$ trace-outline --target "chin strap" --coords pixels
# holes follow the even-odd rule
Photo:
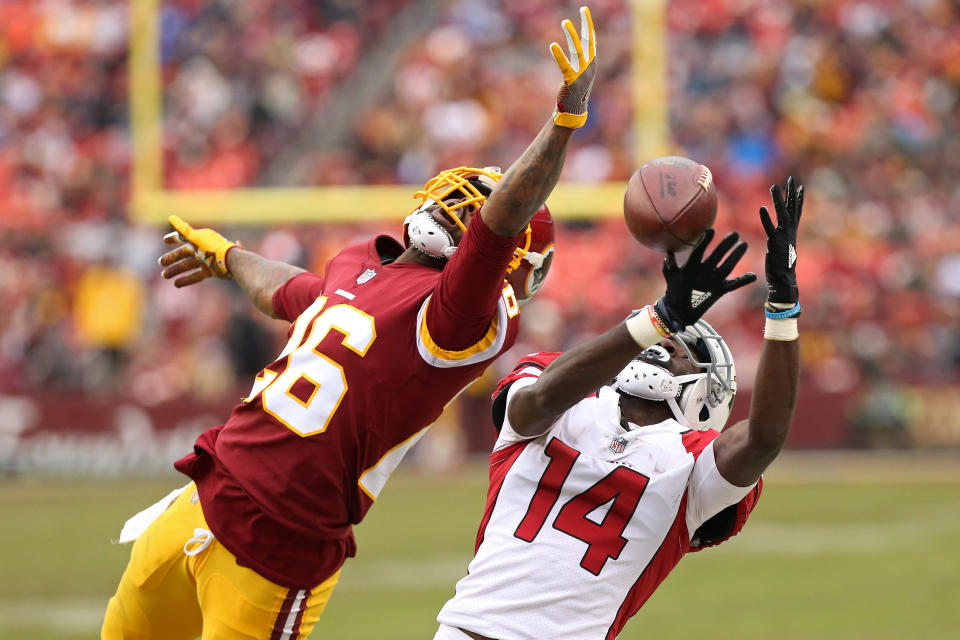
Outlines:
[[[685,417],[683,415],[676,400],[672,398],[667,399],[667,403],[671,410],[674,415],[675,420],[683,426],[687,426]]]
[[[526,251],[522,259],[526,261],[531,265],[533,269],[538,269],[543,266],[544,259],[544,255],[540,253],[532,251]]]
[[[644,398],[627,393],[627,395],[630,395],[634,397],[640,397],[645,400],[658,401],[664,400],[673,414],[674,418],[681,426],[688,427],[686,418],[680,408],[676,399],[672,397],[664,399],[660,398]],[[624,420],[621,415],[620,420],[621,424],[629,424],[629,421]]]
[[[433,257],[449,259],[456,250],[453,238],[447,230],[428,212],[421,208],[408,215],[405,220],[406,232],[410,245],[425,254]]]
[[[680,394],[678,397],[682,398],[685,391],[685,387],[688,383],[695,384],[699,380],[706,377],[707,373],[699,373],[695,374],[688,374],[674,377],[680,388]],[[676,398],[667,398],[667,403],[673,413],[675,418],[678,423],[685,427],[691,427]]]

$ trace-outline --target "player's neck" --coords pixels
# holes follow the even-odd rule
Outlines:
[[[404,250],[401,254],[395,261],[396,263],[405,262],[409,262],[426,266],[442,270],[447,262],[446,259],[431,256],[411,246]]]
[[[621,418],[621,424],[627,430],[659,423],[675,417],[665,401],[657,401],[622,395],[620,400]]]

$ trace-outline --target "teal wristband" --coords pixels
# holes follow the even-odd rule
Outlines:
[[[764,309],[766,318],[771,319],[778,320],[792,318],[799,316],[803,310],[799,302],[793,307],[783,311],[771,311],[768,307]]]

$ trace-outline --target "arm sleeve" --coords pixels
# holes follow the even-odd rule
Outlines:
[[[762,486],[762,480],[750,486],[742,487],[731,484],[722,476],[716,467],[712,440],[697,457],[688,487],[688,498],[686,518],[687,531],[691,532],[692,551],[715,545],[739,533],[757,502]]]
[[[537,436],[527,437],[517,434],[510,424],[507,413],[507,409],[512,393],[516,390],[535,383],[544,369],[561,353],[558,352],[541,352],[528,355],[521,359],[511,372],[499,382],[493,394],[492,416],[494,425],[499,435],[493,450],[499,449],[510,444],[530,439]]]
[[[512,383],[503,390],[502,394],[505,398],[503,419],[499,427],[499,435],[493,449],[495,451],[514,443],[526,441],[540,436],[541,434],[533,436],[524,436],[517,433],[511,426],[506,410],[512,396],[516,391],[526,386],[530,386],[536,382],[536,378],[530,377],[524,377]]]
[[[444,349],[455,350],[468,348],[478,342],[486,333],[496,313],[497,305],[503,290],[506,268],[524,234],[510,238],[499,236],[488,228],[480,215],[475,215],[456,251],[444,269],[426,312],[426,327],[435,343]]]
[[[322,292],[325,280],[320,276],[310,273],[299,273],[291,278],[274,292],[272,303],[277,317],[292,322],[308,307],[312,304]]]

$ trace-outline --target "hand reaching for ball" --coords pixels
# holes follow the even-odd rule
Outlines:
[[[747,243],[740,241],[737,232],[731,232],[704,258],[705,251],[715,234],[714,229],[708,229],[682,266],[678,266],[674,253],[668,253],[663,266],[663,273],[667,286],[666,294],[656,304],[657,313],[673,332],[681,331],[701,318],[720,297],[755,281],[757,277],[755,273],[750,272],[734,278],[729,277],[747,249]]]

